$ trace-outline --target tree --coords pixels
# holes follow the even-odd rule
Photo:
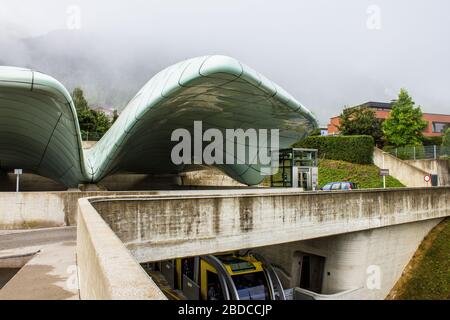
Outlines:
[[[115,109],[114,108],[113,115],[112,124],[114,124],[117,120],[119,116],[118,111]]]
[[[383,132],[388,143],[394,146],[399,147],[410,145],[418,145],[422,144],[423,138],[423,131],[427,126],[427,122],[423,119],[423,115],[420,106],[416,107],[414,102],[405,89],[401,89],[397,100],[393,104],[389,118],[384,121],[382,126]]]
[[[310,134],[308,135],[311,136],[321,136],[321,130],[323,129],[319,128],[315,128],[317,129],[312,130]]]
[[[369,135],[373,137],[377,145],[380,145],[382,143],[383,133],[381,127],[381,120],[376,118],[376,114],[372,109],[365,107],[353,107],[349,108],[345,108],[339,117],[340,119],[340,124],[338,128],[340,132],[344,135]]]
[[[87,110],[88,108],[88,103],[84,96],[83,90],[81,88],[77,87],[73,90],[72,96],[75,106],[77,110]]]
[[[111,126],[111,122],[109,118],[106,116],[104,112],[96,110],[91,110],[94,116],[95,122],[95,132],[102,134],[102,135],[108,131]]]
[[[112,125],[111,121],[102,111],[90,109],[87,101],[84,97],[83,89],[79,88],[75,88],[72,95],[73,100],[77,111],[77,115],[80,128],[82,136],[98,138],[107,132]]]
[[[442,146],[450,148],[450,127],[448,128],[447,128],[444,134]]]

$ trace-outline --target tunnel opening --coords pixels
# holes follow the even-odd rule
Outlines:
[[[325,264],[325,257],[304,253],[299,253],[299,271],[300,273],[298,287],[317,293],[322,293],[323,279],[324,270]]]
[[[0,268],[0,290],[18,273],[21,269],[22,268]]]

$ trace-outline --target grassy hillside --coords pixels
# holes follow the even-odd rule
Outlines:
[[[357,183],[360,189],[369,188],[383,188],[382,178],[379,175],[379,168],[374,165],[365,165],[333,160],[324,160],[319,160],[319,186],[322,187],[327,183],[337,181],[349,181]],[[396,179],[389,176],[386,180],[387,187],[404,187],[404,185]]]
[[[410,263],[405,269],[404,273],[390,294],[386,299],[407,300],[450,300],[450,219],[449,217],[430,232],[419,247]]]

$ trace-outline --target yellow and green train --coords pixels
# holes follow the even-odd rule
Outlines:
[[[273,268],[263,257],[255,253],[248,253],[241,255],[234,253],[226,253],[228,254],[211,255],[189,258],[183,258],[165,261],[161,262],[159,267],[170,287],[176,292],[181,292],[184,297],[191,300],[285,300],[285,295],[281,282]]]

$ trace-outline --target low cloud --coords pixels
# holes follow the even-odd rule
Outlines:
[[[235,57],[279,84],[315,113],[323,125],[330,117],[339,113],[344,105],[351,105],[371,100],[390,101],[402,87],[406,87],[426,112],[450,113],[450,98],[447,91],[450,86],[450,43],[444,40],[450,38],[450,20],[445,16],[450,10],[450,2],[443,0],[435,0],[428,3],[420,1],[395,1],[379,0],[375,6],[371,1],[352,0],[342,1],[284,1],[271,3],[251,0],[218,2],[210,1],[151,1],[131,0],[121,4],[104,1],[21,1],[20,5],[10,1],[0,0],[0,64],[31,67],[54,76],[70,89],[77,85],[84,88],[91,103],[121,108],[156,73],[165,67],[184,59],[207,54],[223,54]],[[67,24],[68,14],[67,7],[76,5],[80,8],[80,29],[71,30]]]

